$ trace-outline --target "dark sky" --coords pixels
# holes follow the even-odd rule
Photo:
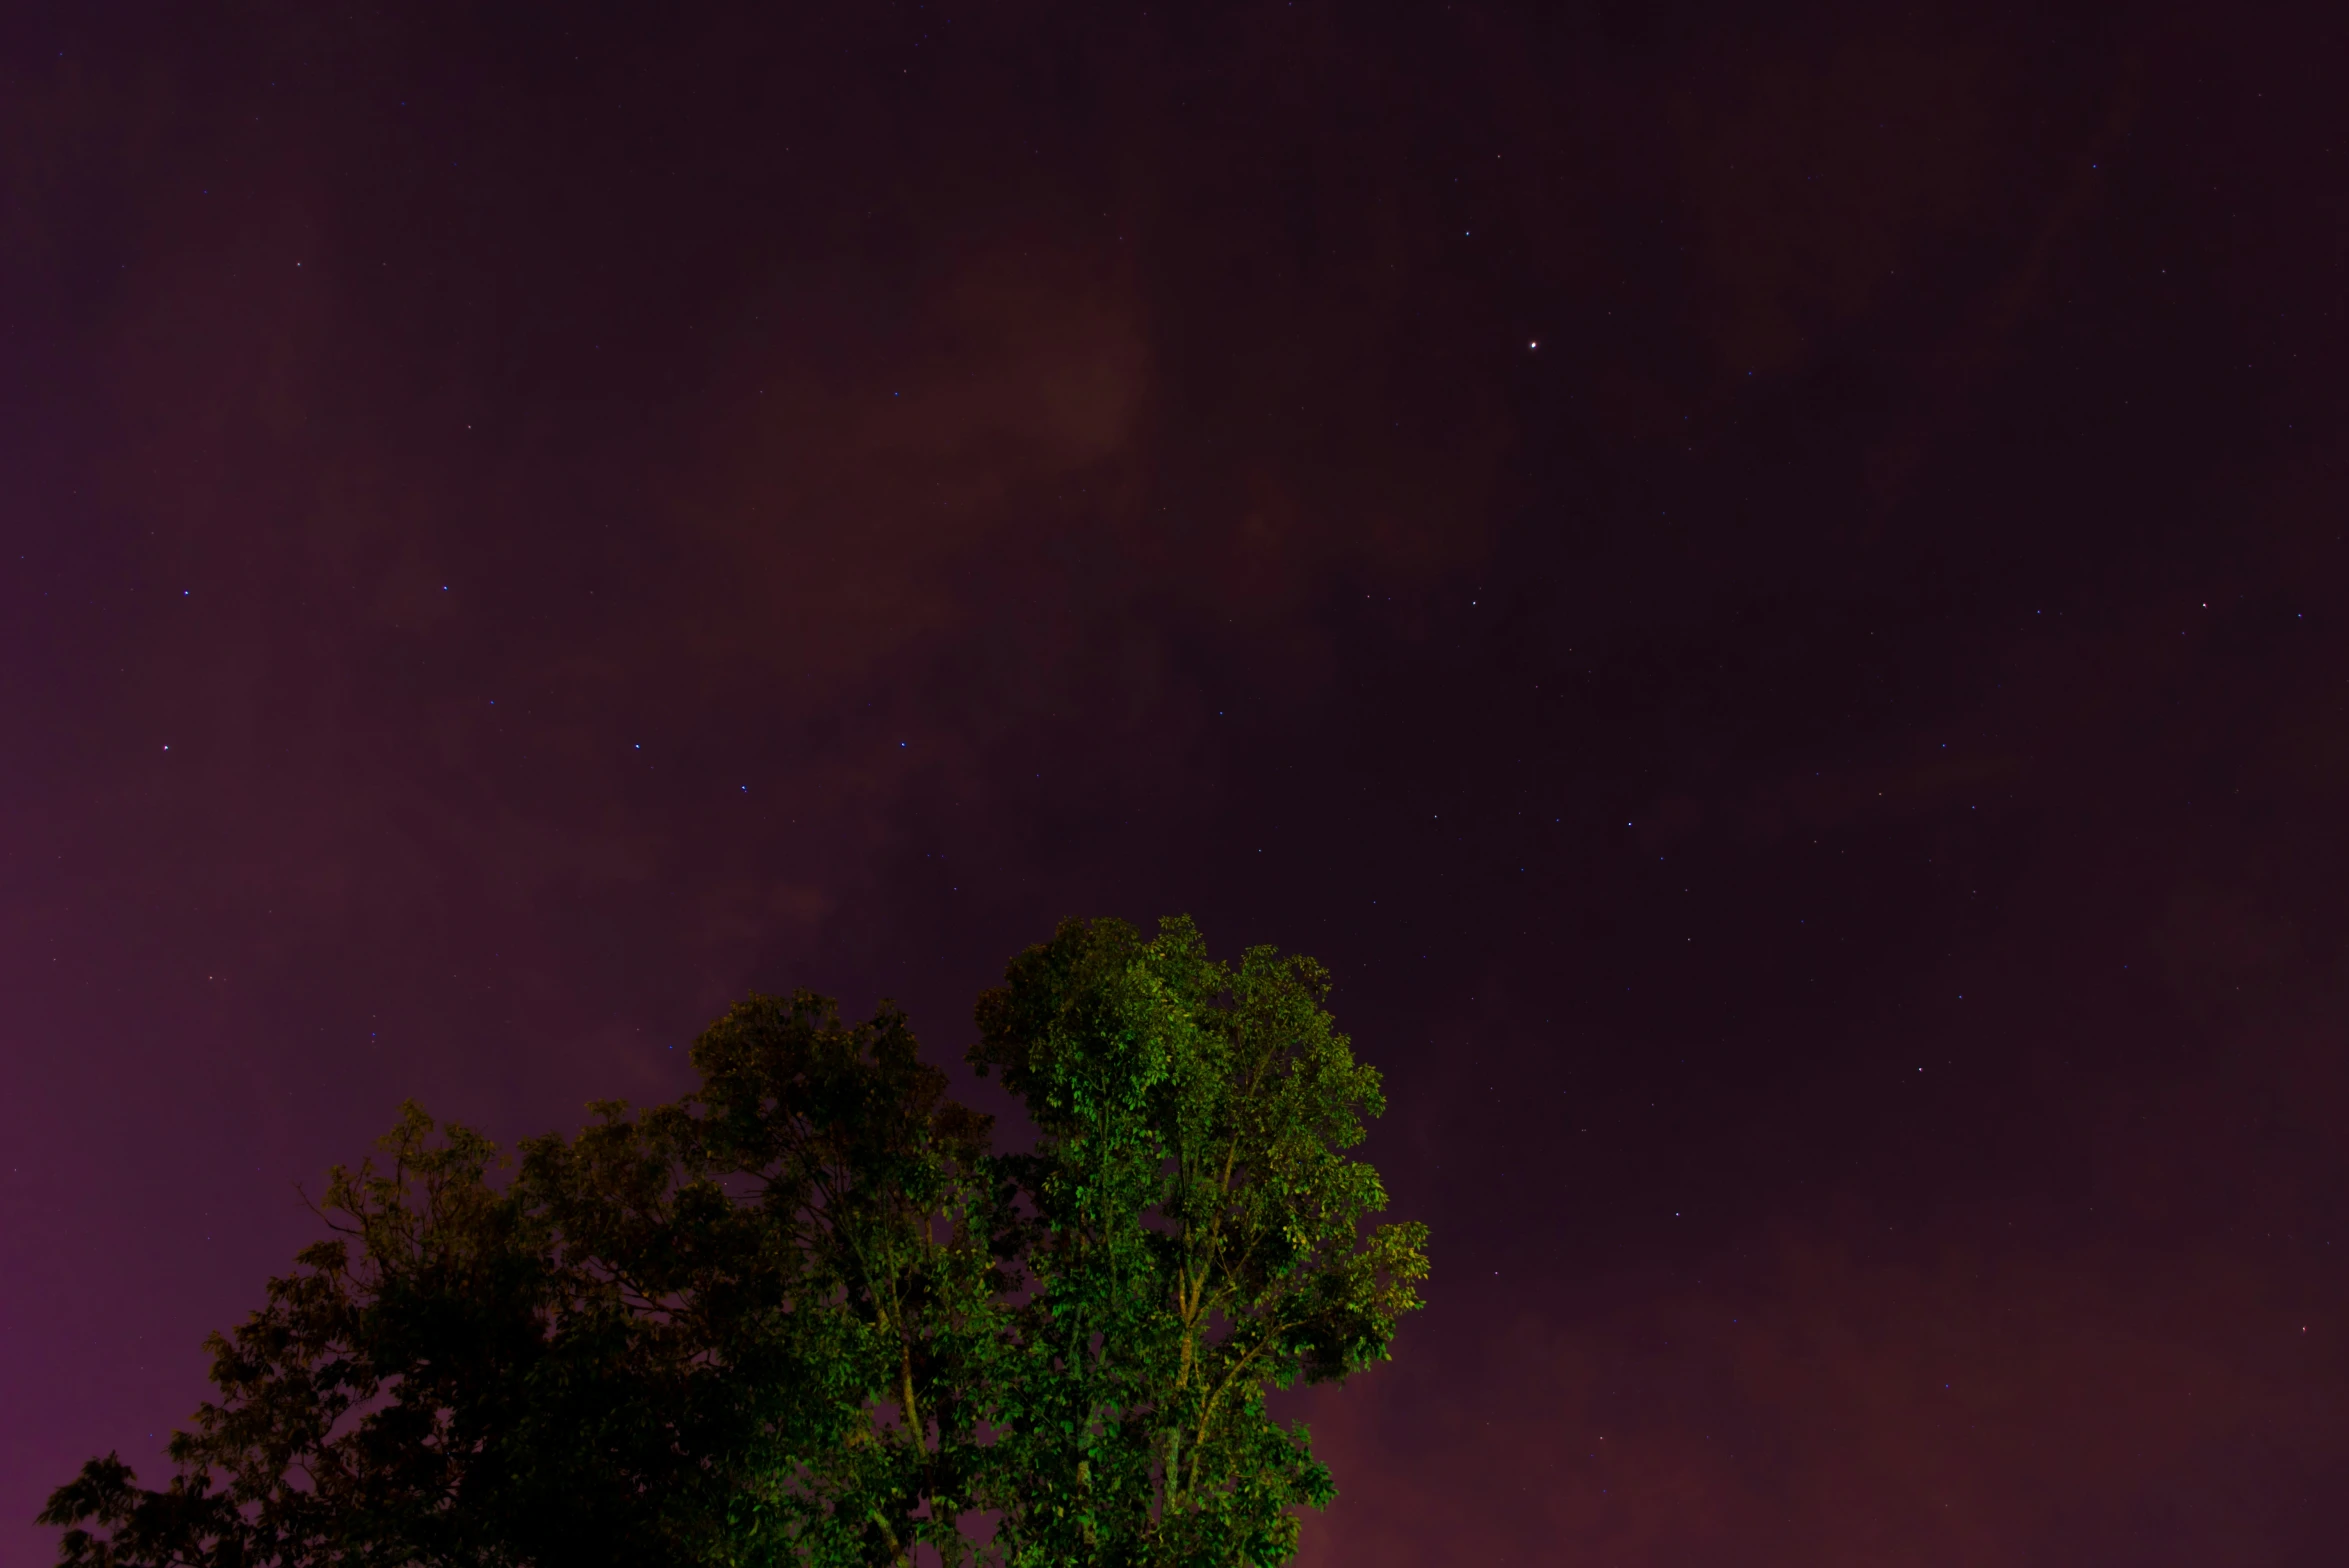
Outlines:
[[[2091,12],[1955,2],[1922,6],[823,5],[735,7],[10,5],[0,35],[0,1515],[4,1568],[52,1560],[30,1514],[87,1454],[116,1446],[143,1468],[204,1391],[201,1348],[318,1229],[294,1188],[363,1151],[406,1095],[504,1137],[580,1123],[588,1098],[674,1094],[693,1032],[748,987],[903,1001],[937,1060],[960,1061],[974,994],[1063,915],[1194,913],[1223,951],[1263,940],[1319,954],[1393,1103],[1370,1146],[1402,1214],[1432,1223],[1437,1274],[1390,1367],[1305,1402],[1343,1496],[1306,1530],[1304,1564],[2257,1565],[2335,1562],[2349,1474],[2349,1058],[2349,398],[2349,32],[2215,4]]]

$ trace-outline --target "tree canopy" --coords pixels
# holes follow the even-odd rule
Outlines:
[[[1014,1568],[1280,1564],[1296,1549],[1299,1510],[1335,1496],[1304,1428],[1275,1422],[1265,1396],[1298,1381],[1338,1381],[1384,1358],[1426,1272],[1423,1226],[1371,1223],[1386,1198],[1373,1168],[1349,1156],[1384,1097],[1325,1009],[1330,977],[1313,960],[1259,948],[1221,964],[1188,919],[1168,918],[1150,938],[1119,920],[1066,923],[979,1000],[972,1064],[1020,1098],[1038,1135],[1028,1151],[995,1152],[989,1119],[953,1101],[895,1009],[853,1025],[813,994],[746,998],[695,1041],[696,1091],[645,1111],[601,1102],[583,1133],[526,1140],[510,1159],[479,1135],[408,1106],[372,1161],[330,1173],[321,1208],[336,1233],[304,1250],[247,1322],[208,1341],[216,1395],[169,1444],[176,1475],[150,1490],[111,1454],[53,1493],[42,1522],[63,1527],[61,1563],[106,1568],[563,1564],[865,1565],[933,1560]]]

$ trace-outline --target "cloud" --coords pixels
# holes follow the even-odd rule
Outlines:
[[[1973,1565],[2061,1560],[2178,1563],[2274,1561],[2294,1543],[2261,1537],[2273,1509],[2311,1483],[2344,1436],[2342,1417],[2305,1397],[2310,1378],[2339,1364],[2338,1326],[2276,1298],[2266,1272],[2238,1256],[2202,1248],[2188,1258],[2107,1247],[2068,1249],[1963,1226],[1899,1236],[1855,1218],[1840,1226],[1781,1224],[1758,1243],[1759,1260],[1716,1256],[1702,1285],[1635,1279],[1588,1281],[1566,1289],[1465,1362],[1415,1368],[1408,1341],[1399,1364],[1320,1404],[1324,1452],[1337,1470],[1342,1497],[1327,1520],[1308,1526],[1306,1564],[1538,1560],[1599,1564]],[[1469,1521],[1461,1535],[1432,1537],[1434,1521]]]

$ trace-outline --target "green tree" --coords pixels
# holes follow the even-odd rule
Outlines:
[[[492,1182],[498,1151],[484,1138],[409,1108],[382,1146],[387,1164],[331,1173],[321,1208],[340,1235],[307,1248],[246,1324],[209,1342],[218,1394],[169,1445],[179,1474],[162,1490],[143,1490],[117,1456],[95,1460],[50,1499],[42,1521],[66,1527],[60,1560],[70,1565],[721,1564],[902,1562],[922,1538],[958,1553],[957,1504],[975,1446],[971,1393],[985,1383],[968,1356],[996,1344],[997,1282],[986,1224],[985,1120],[953,1104],[896,1012],[844,1028],[825,999],[804,995],[744,1001],[695,1043],[701,1090],[636,1118],[614,1103],[579,1137],[527,1141],[509,1182]]]
[[[951,1101],[894,1009],[850,1026],[819,996],[750,997],[695,1041],[696,1092],[640,1114],[607,1102],[582,1134],[525,1141],[510,1164],[481,1136],[407,1107],[374,1162],[331,1172],[321,1210],[337,1234],[306,1249],[246,1324],[209,1342],[217,1395],[169,1445],[178,1474],[151,1491],[111,1454],[53,1493],[42,1521],[62,1527],[61,1562],[110,1568],[559,1564],[910,1565],[925,1546],[946,1564],[1273,1564],[1294,1550],[1297,1508],[1333,1495],[1303,1431],[1270,1420],[1264,1394],[1298,1379],[1338,1379],[1381,1358],[1426,1269],[1418,1226],[1362,1227],[1385,1200],[1373,1170],[1344,1156],[1382,1106],[1377,1080],[1330,1025],[1320,967],[1259,948],[1232,970],[1212,961],[1188,921],[1167,920],[1152,941],[1117,921],[1072,924],[1019,959],[979,1007],[981,1071],[1001,1070],[1040,1130],[1032,1153],[991,1155],[987,1119]]]
[[[1012,962],[1004,985],[981,999],[973,1061],[1020,1095],[1041,1135],[1035,1153],[1006,1159],[1038,1222],[1026,1254],[1031,1291],[1017,1314],[1001,1390],[1000,1536],[1006,1564],[1275,1564],[1294,1552],[1298,1506],[1323,1506],[1335,1493],[1301,1426],[1283,1428],[1266,1413],[1265,1394],[1296,1382],[1337,1381],[1387,1356],[1399,1317],[1421,1304],[1414,1288],[1427,1274],[1422,1225],[1363,1226],[1386,1202],[1374,1169],[1345,1155],[1384,1107],[1378,1073],[1357,1062],[1324,1008],[1330,977],[1314,960],[1256,947],[1233,969],[1211,959],[1194,924],[1176,917],[1149,939],[1121,921],[1074,922]]]
[[[930,1546],[951,1566],[971,1557],[960,1522],[976,1504],[990,1391],[1005,1332],[1006,1195],[988,1151],[990,1120],[945,1098],[944,1074],[919,1062],[914,1038],[893,1008],[853,1033],[833,1026],[830,1002],[803,994],[784,1003],[758,997],[735,1008],[694,1047],[704,1084],[686,1108],[653,1113],[656,1145],[683,1150],[682,1165],[742,1198],[775,1262],[768,1275],[801,1274],[811,1282],[790,1304],[822,1336],[762,1335],[776,1360],[744,1383],[819,1381],[814,1396],[786,1401],[786,1408],[824,1413],[816,1425],[768,1423],[775,1437],[729,1505],[729,1563],[911,1563],[917,1544]]]

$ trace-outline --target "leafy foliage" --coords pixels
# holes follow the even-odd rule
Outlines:
[[[1297,1508],[1334,1495],[1302,1428],[1281,1428],[1264,1411],[1269,1388],[1343,1377],[1381,1359],[1426,1270],[1421,1227],[1362,1225],[1385,1201],[1371,1167],[1345,1157],[1383,1101],[1322,1008],[1329,977],[1310,960],[1251,950],[1235,971],[1212,961],[1188,921],[1167,920],[1153,940],[1116,921],[1067,924],[981,1000],[974,1060],[1024,1099],[1041,1135],[1031,1154],[991,1155],[987,1119],[952,1102],[894,1009],[852,1026],[809,993],[741,1002],[694,1044],[699,1090],[640,1115],[608,1102],[580,1135],[526,1141],[510,1164],[481,1136],[406,1107],[375,1162],[331,1172],[321,1209],[337,1234],[306,1249],[245,1324],[209,1341],[217,1394],[171,1442],[172,1481],[145,1490],[116,1455],[93,1461],[48,1500],[68,1568],[588,1564],[848,1565],[913,1562],[924,1546],[946,1564],[1273,1564],[1294,1552]]]
[[[1265,1412],[1265,1392],[1299,1381],[1336,1381],[1386,1356],[1399,1317],[1420,1305],[1414,1286],[1426,1275],[1424,1226],[1361,1227],[1386,1201],[1374,1169],[1344,1156],[1384,1106],[1377,1072],[1357,1062],[1323,1007],[1330,977],[1314,960],[1252,948],[1235,971],[1212,960],[1190,921],[1170,918],[1150,941],[1121,921],[1072,922],[1012,963],[1005,985],[982,998],[973,1061],[1022,1096],[1042,1136],[1035,1154],[1005,1158],[1041,1223],[1028,1260],[1034,1291],[1018,1315],[1002,1398],[1012,1490],[1000,1496],[1009,1564],[1279,1563],[1295,1550],[1298,1505],[1324,1506],[1335,1493],[1302,1428],[1282,1429]]]

